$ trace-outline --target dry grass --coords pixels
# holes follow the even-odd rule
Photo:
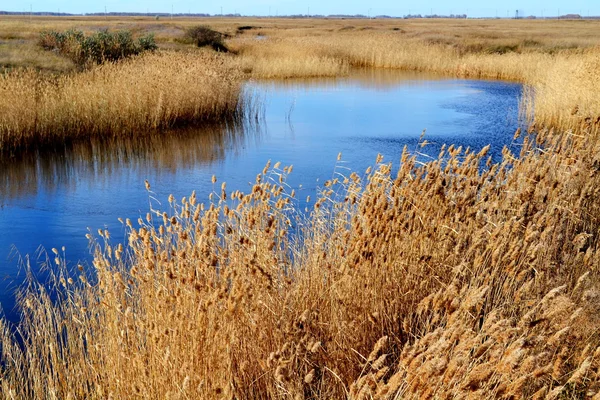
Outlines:
[[[532,24],[528,31],[524,22],[485,22],[480,25],[468,21],[457,24],[448,22],[444,24],[433,22],[417,27],[407,22],[401,32],[382,29],[345,29],[329,31],[301,29],[274,30],[272,38],[259,41],[243,37],[230,40],[230,46],[240,54],[242,65],[257,78],[323,76],[345,73],[349,67],[390,68],[427,72],[459,77],[512,80],[524,83],[528,87],[522,109],[537,126],[550,126],[564,130],[578,130],[580,124],[588,124],[600,117],[598,69],[600,64],[600,44],[588,34],[600,24],[592,22],[580,24],[581,31],[571,31],[572,25],[543,21]],[[554,28],[566,36],[561,38],[548,32]],[[503,28],[508,29],[503,37],[493,33]],[[484,29],[494,27],[487,37],[482,37]],[[424,29],[427,25],[436,35],[435,39]],[[576,32],[581,34],[580,41],[570,36]],[[452,28],[458,33],[452,35]]]
[[[519,158],[505,151],[503,163],[482,169],[486,150],[472,154],[451,147],[425,166],[405,152],[397,175],[383,159],[363,177],[356,174],[326,182],[309,218],[303,220],[284,180],[290,168],[266,167],[249,194],[230,193],[215,180],[213,203],[208,207],[198,203],[194,194],[178,203],[172,198],[169,213],[153,210],[135,225],[127,220],[128,243],[111,245],[108,232],[100,231],[92,270],[68,271],[60,251],[56,251],[56,282],[49,287],[32,282],[22,296],[23,318],[17,333],[4,326],[2,393],[17,398],[355,398],[535,398],[596,395],[600,392],[600,324],[599,263],[600,175],[597,167],[600,142],[574,141],[572,135],[555,136],[543,152],[527,141]]]
[[[328,54],[305,39],[292,42],[285,40],[271,39],[266,44],[262,41],[251,38],[236,41],[237,51],[242,53],[239,61],[243,69],[251,73],[253,77],[262,79],[279,78],[333,77],[347,75],[349,68],[347,61]]]
[[[97,135],[130,135],[154,129],[171,127],[178,124],[219,119],[233,115],[240,107],[241,73],[224,57],[209,53],[184,53],[180,52],[148,55],[117,64],[106,64],[80,74],[51,77],[30,70],[16,71],[0,76],[0,150],[10,150],[15,147],[33,144],[59,144],[65,141]]]
[[[280,37],[263,45],[236,38],[241,61],[253,65],[253,54],[284,60],[309,53],[318,59],[338,60],[340,68],[355,65],[426,70],[469,76],[497,76],[518,79],[531,84],[535,102],[525,103],[538,121],[537,135],[526,136],[520,155],[505,150],[502,163],[491,165],[484,149],[477,153],[446,147],[437,159],[424,164],[406,151],[396,173],[382,158],[365,175],[335,173],[311,204],[311,215],[304,215],[285,179],[292,169],[275,164],[264,169],[249,194],[230,193],[214,179],[212,203],[205,206],[193,195],[178,202],[171,198],[169,210],[152,210],[135,224],[125,221],[129,241],[111,245],[109,232],[98,231],[92,268],[70,269],[57,249],[53,281],[43,286],[32,279],[21,295],[22,320],[17,329],[3,323],[1,391],[5,398],[79,399],[136,398],[170,399],[207,398],[374,399],[425,398],[598,398],[600,394],[600,234],[600,126],[598,102],[598,51],[588,47],[594,39],[582,34],[581,49],[550,50],[558,35],[537,22],[527,36],[554,35],[536,48],[502,54],[473,54],[465,50],[467,42],[420,45],[416,24],[407,23],[401,35],[416,34],[406,43],[380,27],[369,33],[345,29],[327,41],[322,34],[342,27],[309,21],[275,27],[278,21],[264,20],[265,32],[279,31]],[[475,32],[485,32],[488,22],[463,22],[426,25],[444,36],[468,26]],[[483,47],[510,40],[522,22],[508,22],[500,28],[507,37],[480,39]],[[306,66],[282,60],[277,70],[297,74]],[[564,41],[576,36],[575,25],[566,24]],[[122,73],[134,63],[102,70]],[[152,55],[158,61],[188,55]],[[281,55],[286,44],[304,47]],[[104,72],[90,72],[86,80]]]
[[[0,66],[5,69],[23,68],[42,69],[53,72],[60,73],[68,72],[74,69],[73,63],[69,60],[54,53],[42,52],[34,43],[22,42],[9,44],[0,41]]]
[[[600,21],[462,20],[311,20],[271,19],[177,19],[156,21],[152,18],[43,18],[3,17],[0,32],[8,59],[3,66],[33,66],[45,71],[63,71],[73,67],[57,59],[53,54],[39,50],[32,44],[43,30],[79,29],[87,33],[108,27],[112,29],[129,29],[136,35],[155,33],[158,44],[163,50],[188,51],[193,47],[182,39],[187,28],[199,25],[207,25],[229,36],[226,45],[238,54],[230,62],[255,78],[279,78],[336,76],[343,75],[352,67],[392,68],[430,72],[452,76],[516,80],[531,86],[523,108],[539,126],[551,126],[565,130],[576,128],[587,119],[594,120],[600,115],[596,94],[598,90],[597,71],[599,53]],[[250,30],[238,31],[241,25],[252,26]]]

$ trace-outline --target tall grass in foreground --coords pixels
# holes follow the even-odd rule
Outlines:
[[[241,72],[224,57],[206,52],[202,53],[171,53],[145,55],[126,62],[105,64],[79,74],[49,77],[31,70],[15,71],[0,76],[0,151],[31,144],[59,144],[70,139],[87,138],[91,135],[129,135],[152,129],[167,128],[178,124],[219,119],[232,115],[239,109],[242,79]]]
[[[484,149],[477,153],[452,147],[442,149],[439,158],[424,165],[405,151],[397,173],[379,157],[376,167],[363,176],[334,174],[312,205],[311,215],[304,219],[284,179],[292,168],[267,165],[248,194],[232,192],[213,178],[214,198],[206,207],[193,195],[178,202],[171,198],[169,211],[152,210],[135,224],[127,220],[128,244],[110,244],[110,233],[99,230],[92,272],[84,268],[69,274],[60,251],[55,251],[58,268],[52,290],[32,282],[21,297],[23,319],[15,332],[6,323],[2,330],[2,394],[14,398],[171,398],[294,398],[396,399],[401,398],[598,398],[600,391],[600,292],[599,288],[600,142],[594,135],[582,140],[572,134],[537,136],[547,145],[542,151],[528,137],[519,156],[505,150],[503,163],[490,165]]]

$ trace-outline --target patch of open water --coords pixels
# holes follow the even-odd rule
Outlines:
[[[302,199],[314,194],[319,183],[332,176],[338,153],[342,152],[345,166],[360,173],[374,163],[378,152],[397,165],[404,146],[416,151],[423,129],[427,131],[425,139],[433,143],[418,151],[436,155],[441,144],[454,144],[478,150],[491,143],[491,155],[498,160],[503,146],[512,144],[513,134],[519,125],[518,112],[522,88],[519,84],[494,81],[450,79],[421,74],[382,70],[356,71],[348,78],[250,82],[246,89],[259,98],[263,108],[260,122],[222,125],[169,132],[138,140],[103,142],[94,140],[68,146],[59,151],[23,155],[17,159],[0,161],[0,301],[9,318],[13,319],[14,289],[20,280],[18,255],[29,254],[34,261],[40,246],[48,249],[66,247],[67,258],[74,263],[90,259],[86,235],[88,229],[109,228],[115,244],[124,239],[124,230],[117,218],[130,218],[134,221],[148,212],[150,202],[154,208],[168,207],[167,198],[170,193],[180,198],[196,190],[199,201],[207,201],[210,193],[218,188],[211,183],[212,174],[227,182],[228,191],[239,189],[247,191],[268,160],[281,161],[283,165],[294,165],[294,171],[288,181]],[[150,199],[144,184],[145,179],[151,183],[154,199]]]

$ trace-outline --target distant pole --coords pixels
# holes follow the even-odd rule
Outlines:
[[[30,4],[30,23],[32,19],[32,4]]]
[[[107,19],[107,8],[105,5],[104,9],[105,7],[105,19]]]
[[[308,7],[308,14],[307,14],[310,18],[310,7]]]
[[[171,21],[173,19],[174,7],[172,3]]]
[[[223,16],[223,7],[222,6],[220,7],[221,11],[221,16]]]
[[[271,6],[269,6],[269,16],[271,16]]]

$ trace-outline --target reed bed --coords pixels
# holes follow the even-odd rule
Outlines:
[[[352,67],[394,68],[435,73],[456,77],[516,80],[528,86],[523,107],[524,112],[540,126],[551,126],[565,130],[577,130],[581,124],[587,124],[600,116],[597,98],[598,84],[596,80],[600,25],[597,21],[467,20],[349,20],[289,19],[181,18],[157,21],[153,18],[99,17],[41,18],[4,17],[0,35],[8,58],[0,64],[6,67],[35,66],[45,75],[50,71],[63,71],[74,67],[50,52],[36,51],[33,43],[44,30],[78,29],[90,34],[106,27],[131,30],[136,35],[155,34],[159,47],[171,53],[188,52],[192,46],[183,39],[186,30],[196,25],[208,25],[227,36],[226,45],[239,55],[230,59],[227,68],[239,68],[256,78],[324,77],[345,75]],[[243,25],[251,29],[238,30]]]
[[[110,233],[102,230],[89,238],[96,243],[93,267],[68,268],[61,250],[55,250],[57,265],[51,285],[31,282],[21,295],[22,321],[16,331],[4,322],[2,344],[2,394],[14,398],[294,398],[396,399],[401,398],[598,398],[600,391],[600,315],[598,227],[600,216],[600,140],[545,132],[536,137],[546,141],[543,150],[527,135],[520,155],[505,149],[502,163],[490,164],[486,148],[476,152],[451,146],[441,150],[439,158],[426,163],[406,150],[397,171],[380,157],[366,174],[342,174],[338,169],[310,205],[311,211],[307,216],[284,181],[293,168],[267,164],[249,193],[232,192],[213,178],[214,193],[208,206],[192,195],[179,201],[172,198],[167,211],[151,209],[144,220],[123,222],[128,232],[127,243],[110,243]]]
[[[141,56],[130,61],[115,63],[108,63],[78,74],[52,77],[30,70],[18,70],[0,76],[0,150],[7,151],[20,146],[61,144],[66,141],[98,135],[108,136],[137,134],[145,131],[171,127],[179,124],[218,120],[234,115],[241,106],[242,73],[224,57],[206,52],[185,53],[181,52],[171,52]]]
[[[347,61],[329,54],[322,49],[305,40],[298,40],[293,42],[277,39],[262,43],[264,40],[249,39],[244,41],[244,46],[240,48],[240,41],[236,44],[241,54],[240,64],[244,70],[251,72],[253,77],[261,79],[280,78],[333,77],[347,75],[350,66]]]
[[[425,161],[418,151],[405,152],[397,166],[379,157],[366,173],[349,173],[344,164],[323,185],[316,199],[298,200],[286,181],[293,168],[267,164],[249,193],[231,192],[214,177],[211,200],[204,204],[194,194],[177,202],[173,197],[165,210],[150,209],[145,219],[122,221],[127,233],[126,243],[112,243],[107,230],[89,235],[95,253],[92,266],[71,267],[57,248],[50,282],[37,282],[32,275],[18,298],[23,320],[16,326],[1,322],[0,391],[5,398],[68,399],[148,398],[153,399],[249,399],[264,398],[315,399],[530,398],[535,399],[600,398],[600,234],[600,156],[597,48],[549,51],[550,47],[503,54],[473,54],[438,40],[444,32],[397,33],[414,36],[405,42],[384,31],[381,42],[352,28],[327,39],[317,32],[300,41],[294,28],[285,30],[277,41],[246,44],[245,38],[231,44],[241,56],[233,70],[252,67],[254,52],[272,60],[303,55],[336,61],[331,65],[414,69],[476,77],[500,77],[520,80],[530,85],[524,108],[537,122],[525,136],[519,155],[504,148],[502,162],[493,165],[485,149],[441,148],[438,158]],[[107,66],[79,76],[103,77],[103,71],[125,71],[142,58],[120,66]],[[307,65],[292,66],[283,61],[272,69],[296,75]],[[112,90],[111,95],[136,97],[138,90]],[[151,59],[162,60],[189,55],[158,55]],[[209,59],[229,65],[224,57],[203,55]],[[221,67],[205,74],[220,78]],[[131,99],[119,105],[149,103]],[[163,73],[177,67],[165,62]],[[286,46],[300,49],[279,54]],[[192,111],[166,115],[195,115]]]

